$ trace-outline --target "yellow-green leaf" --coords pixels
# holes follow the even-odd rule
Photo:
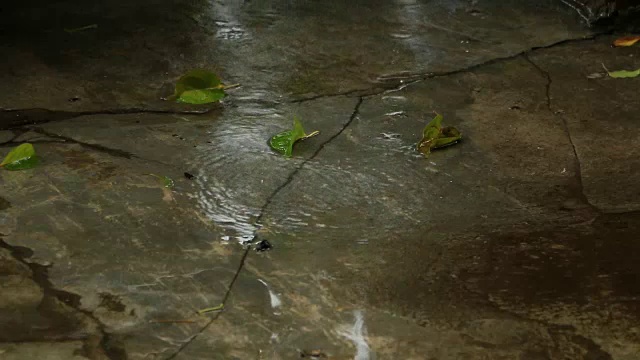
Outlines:
[[[454,127],[442,127],[441,124],[443,120],[442,115],[437,114],[426,126],[423,130],[423,134],[422,138],[418,143],[416,149],[422,153],[425,157],[429,155],[432,149],[440,148],[452,145],[458,142],[462,137],[461,133]]]
[[[175,88],[175,93],[169,98],[182,103],[195,104],[203,104],[212,103],[220,100],[226,96],[224,90],[225,88],[218,76],[210,71],[202,69],[196,69],[190,71],[181,77],[177,82]]]
[[[613,78],[633,78],[639,76],[640,76],[640,69],[638,69],[633,71],[623,70],[608,72],[609,76]]]
[[[16,147],[9,152],[0,165],[0,166],[7,170],[21,170],[33,168],[37,165],[39,159],[36,155],[35,150],[32,144],[28,143],[24,143]]]

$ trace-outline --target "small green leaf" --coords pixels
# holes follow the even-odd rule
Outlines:
[[[34,167],[38,164],[39,160],[36,155],[35,150],[32,144],[28,143],[24,143],[11,150],[8,154],[0,164],[0,166],[7,170],[18,170],[29,169]]]
[[[638,70],[632,71],[622,70],[610,72],[608,72],[609,76],[613,78],[632,78],[640,76],[640,69],[636,69]]]
[[[306,134],[302,125],[300,121],[297,117],[294,117],[293,126],[292,130],[285,131],[275,135],[270,139],[269,144],[271,148],[279,152],[287,157],[291,157],[293,150],[293,145],[298,141],[306,139],[314,136],[319,134],[319,131],[315,131],[309,134]]]
[[[165,188],[169,188],[169,189],[173,188],[175,184],[173,180],[173,179],[170,178],[166,176],[161,176],[154,174],[148,174],[146,175],[152,176],[156,178],[162,183]]]
[[[187,73],[180,78],[176,84],[175,93],[169,98],[182,103],[195,104],[204,104],[218,101],[225,96],[224,87],[217,75],[209,71],[202,69],[195,69]]]
[[[458,142],[462,137],[461,133],[454,127],[440,127],[443,120],[442,115],[438,114],[426,125],[423,131],[423,137],[417,145],[417,150],[423,153],[425,157],[429,155],[432,149],[440,148],[452,145]]]

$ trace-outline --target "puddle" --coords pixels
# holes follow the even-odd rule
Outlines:
[[[226,241],[233,239],[241,243],[250,241],[259,228],[255,223],[270,193],[278,186],[273,183],[279,179],[273,174],[282,171],[283,159],[270,151],[265,141],[281,121],[281,117],[269,105],[262,102],[263,92],[256,92],[251,94],[245,94],[241,101],[248,106],[242,105],[243,110],[229,111],[227,116],[217,120],[207,131],[207,142],[198,147],[191,162],[191,167],[195,176],[193,180],[194,188],[190,195],[197,203],[197,207],[206,217],[223,230],[221,240]]]

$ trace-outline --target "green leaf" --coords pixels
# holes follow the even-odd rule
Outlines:
[[[617,71],[608,72],[609,76],[613,78],[632,78],[640,76],[640,69],[638,69],[634,71],[621,70]]]
[[[417,150],[423,153],[425,157],[429,155],[432,149],[436,149],[452,145],[458,142],[462,137],[461,133],[454,127],[442,127],[441,124],[443,120],[442,115],[438,114],[426,126],[423,131],[423,137],[417,145]]]
[[[218,101],[226,95],[224,91],[224,86],[216,74],[203,69],[196,69],[190,71],[181,77],[176,84],[174,96],[169,97],[181,103],[198,104],[204,104]]]
[[[456,143],[460,140],[462,136],[460,132],[454,127],[445,127],[441,129],[439,137],[434,140],[434,146],[431,148],[435,149],[444,147],[452,145]]]
[[[294,117],[293,126],[292,130],[285,131],[275,135],[270,139],[269,144],[271,148],[279,152],[287,157],[291,157],[293,150],[293,145],[298,141],[306,139],[314,136],[319,134],[319,131],[315,131],[309,134],[306,134],[302,125],[300,121],[297,117]]]
[[[152,176],[156,178],[162,183],[165,188],[173,188],[175,184],[173,180],[173,179],[170,178],[166,176],[161,176],[154,174],[148,174],[146,175]]]
[[[215,102],[220,100],[226,96],[226,95],[223,89],[202,89],[198,90],[188,90],[183,92],[176,100],[181,103],[196,104],[205,104]]]
[[[34,167],[38,164],[39,160],[36,155],[35,150],[32,144],[28,143],[24,143],[11,150],[8,154],[0,164],[0,166],[7,170],[18,170],[29,169]]]

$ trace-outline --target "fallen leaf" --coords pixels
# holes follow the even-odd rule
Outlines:
[[[616,47],[626,47],[631,46],[640,41],[640,36],[625,36],[627,37],[623,37],[616,39],[612,44]]]
[[[192,104],[203,104],[212,103],[220,100],[226,96],[224,89],[226,88],[221,82],[217,75],[209,71],[202,69],[195,69],[182,76],[177,82],[175,88],[175,94],[168,98],[178,102]]]
[[[32,168],[36,166],[39,160],[36,155],[35,150],[32,144],[28,143],[24,143],[11,150],[8,154],[0,164],[0,166],[7,170],[19,170],[28,169]]]
[[[612,72],[608,70],[606,66],[602,62],[602,66],[609,76],[613,78],[632,78],[636,77],[640,75],[640,69],[639,69],[632,71],[624,70],[614,71]]]
[[[270,139],[269,144],[271,148],[281,153],[287,157],[291,157],[293,150],[293,145],[298,141],[310,138],[319,134],[319,131],[315,131],[309,134],[306,134],[299,119],[296,117],[294,117],[293,125],[293,129],[285,131],[275,135]]]
[[[177,100],[178,102],[192,104],[203,104],[212,103],[218,101],[226,96],[223,89],[198,89],[196,90],[188,90],[183,92]]]
[[[440,148],[452,145],[458,142],[462,137],[461,133],[454,127],[442,127],[441,124],[443,119],[442,115],[438,114],[426,126],[423,131],[423,137],[417,145],[417,150],[421,152],[425,157],[429,155],[432,149]]]
[[[613,78],[633,78],[639,76],[640,76],[640,69],[639,69],[632,71],[622,70],[610,72],[608,72],[609,76]]]

